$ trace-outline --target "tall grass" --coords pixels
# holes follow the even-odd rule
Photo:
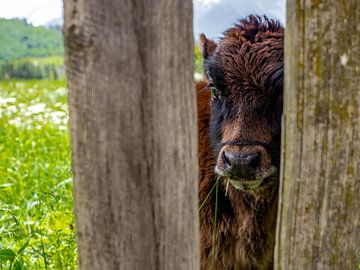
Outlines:
[[[77,258],[73,209],[71,168],[68,129],[67,97],[64,81],[28,81],[18,82],[0,82],[0,269],[75,269]]]

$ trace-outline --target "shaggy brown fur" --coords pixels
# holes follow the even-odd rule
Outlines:
[[[226,181],[221,178],[219,186],[216,229],[213,228],[216,196],[214,190],[211,192],[217,178],[214,170],[215,166],[221,166],[224,151],[255,151],[261,154],[256,174],[260,174],[272,167],[279,169],[280,133],[282,106],[283,62],[283,29],[279,22],[256,16],[249,16],[225,32],[220,42],[216,44],[202,35],[201,42],[207,82],[197,82],[199,129],[200,203],[206,201],[200,211],[201,231],[201,269],[237,270],[242,269],[272,269],[277,206],[278,182],[278,173],[266,178],[260,186],[251,190],[240,190],[230,185],[226,195]],[[252,144],[235,144],[239,141],[244,142],[260,142]],[[242,182],[241,176],[234,175],[230,177],[238,177]],[[210,86],[214,94],[211,99]]]

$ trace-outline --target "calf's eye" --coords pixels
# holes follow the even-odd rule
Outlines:
[[[216,87],[215,85],[209,84],[209,85],[211,92],[212,98],[216,98],[216,99],[220,97],[219,92],[219,91]]]

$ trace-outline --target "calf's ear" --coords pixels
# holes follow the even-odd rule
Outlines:
[[[200,34],[200,40],[199,38],[200,44],[200,48],[202,53],[203,59],[207,59],[213,54],[216,49],[217,45],[216,44],[213,40],[209,39],[208,40],[204,33]]]

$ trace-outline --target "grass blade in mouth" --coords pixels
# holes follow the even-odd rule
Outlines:
[[[226,181],[227,181],[226,186],[225,196],[227,196],[228,192],[229,185],[230,181],[230,177],[228,177]]]
[[[199,212],[205,204],[208,199],[210,196],[212,192],[216,186],[220,178],[220,176],[218,176],[215,183],[208,194],[199,207]]]

